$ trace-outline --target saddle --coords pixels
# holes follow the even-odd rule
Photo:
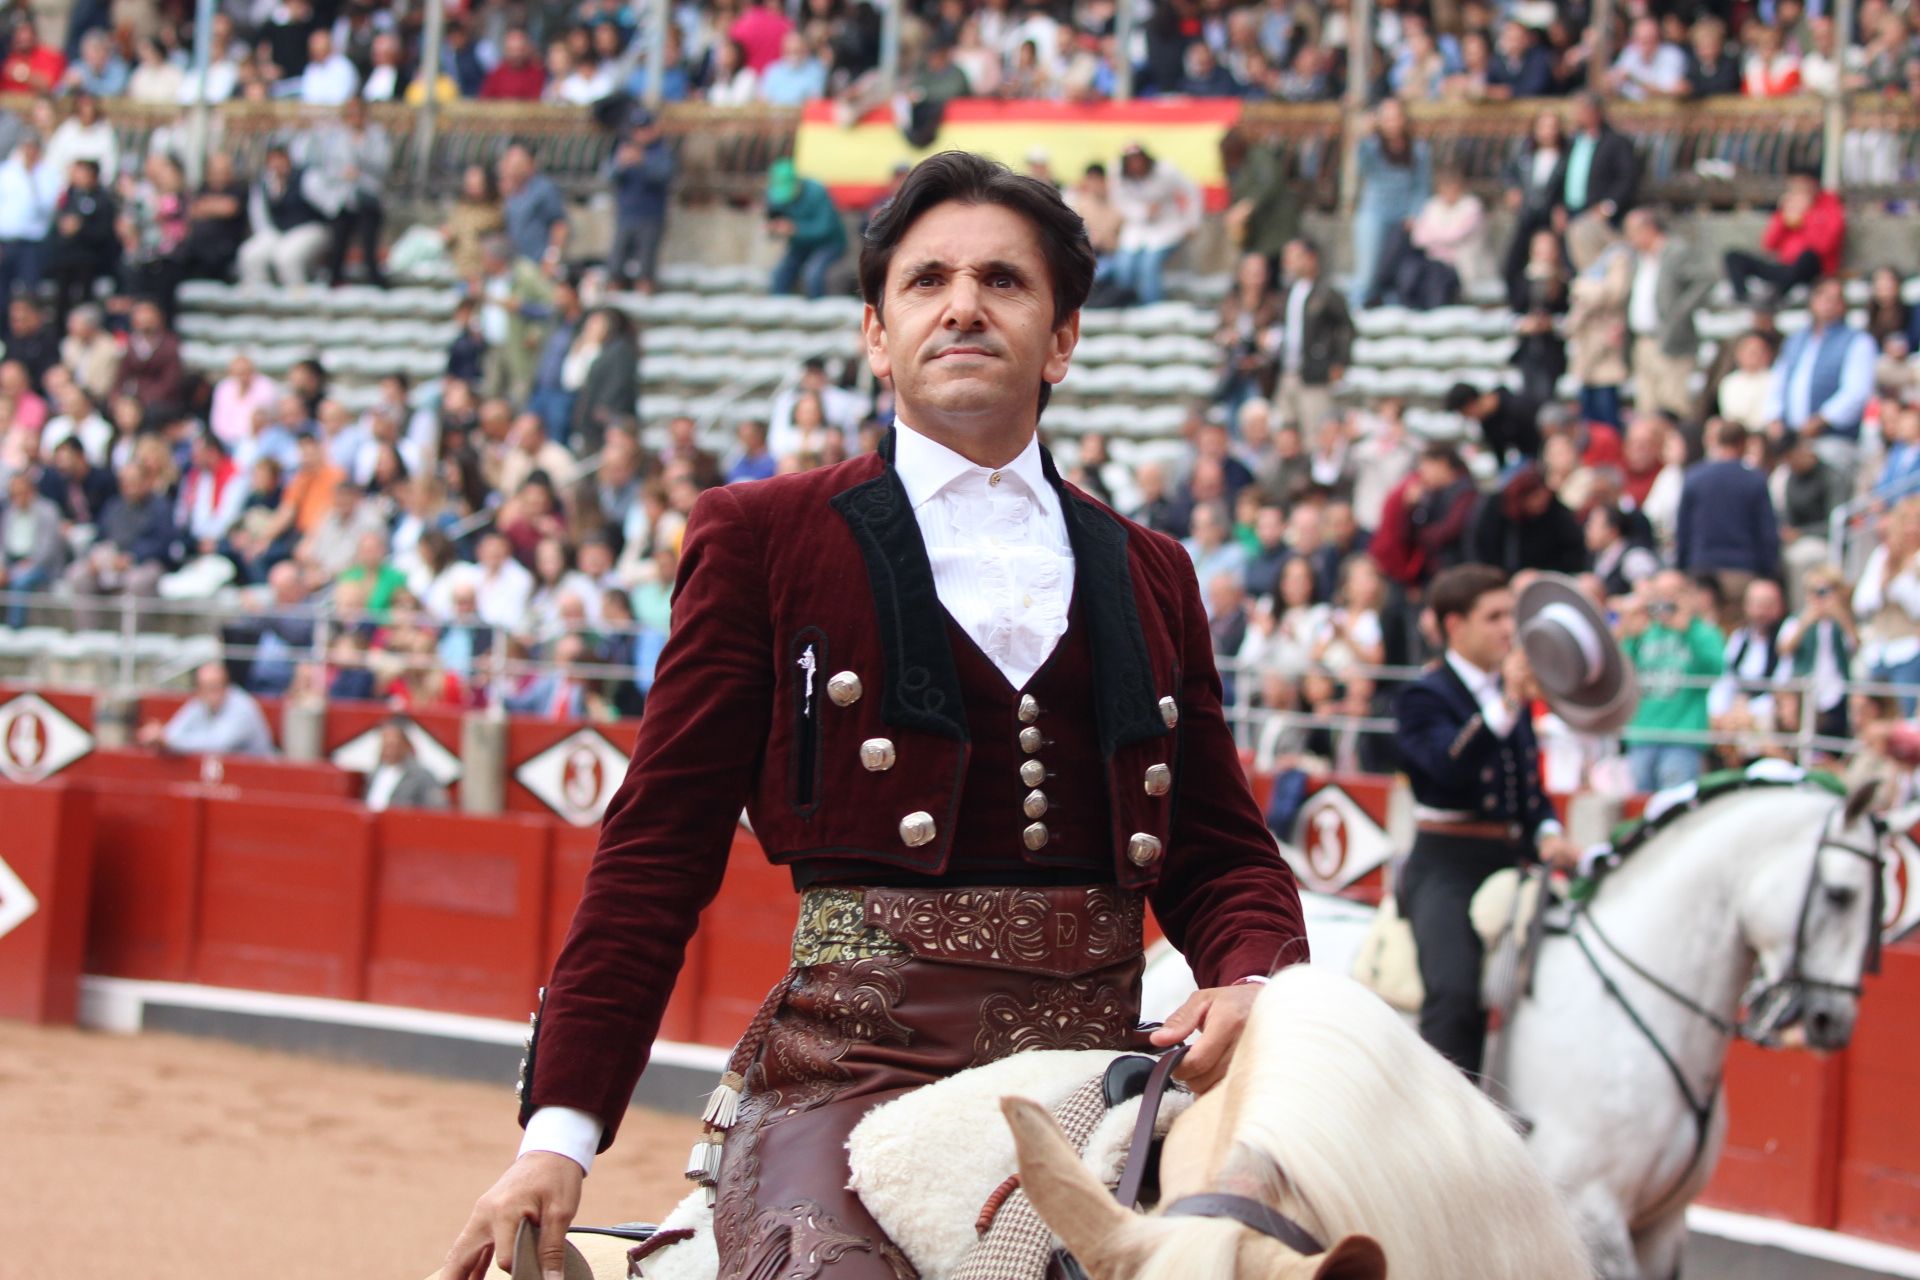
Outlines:
[[[1564,912],[1566,905],[1546,892],[1547,878],[1542,869],[1506,868],[1488,877],[1473,897],[1469,917],[1485,948],[1481,984],[1483,1006],[1498,1016],[1507,1013],[1525,989],[1542,936],[1553,928],[1552,921]],[[1382,901],[1355,958],[1353,976],[1397,1010],[1417,1015],[1424,1000],[1415,939],[1410,923],[1399,914],[1396,895],[1387,894]]]

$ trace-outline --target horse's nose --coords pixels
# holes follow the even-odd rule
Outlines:
[[[1845,1047],[1850,1039],[1852,1019],[1844,1012],[1825,1007],[1817,1007],[1809,1012],[1806,1025],[1808,1043],[1813,1047],[1823,1049],[1837,1049]]]
[[[1827,1043],[1835,1028],[1835,1018],[1824,1009],[1813,1012],[1809,1020],[1809,1038],[1818,1045]]]

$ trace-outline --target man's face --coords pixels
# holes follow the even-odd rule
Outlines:
[[[16,471],[9,481],[9,499],[14,508],[23,509],[31,506],[34,494],[34,488],[31,480],[25,471]]]
[[[926,212],[907,230],[892,255],[879,309],[869,306],[862,321],[870,367],[877,377],[891,377],[905,417],[916,423],[932,419],[988,429],[1000,427],[1009,413],[1032,414],[1041,382],[1058,383],[1065,377],[1080,327],[1077,313],[1055,326],[1052,284],[1036,230],[1023,216],[1002,206],[943,203]]]
[[[1504,661],[1511,647],[1514,633],[1514,597],[1510,591],[1503,588],[1483,594],[1466,614],[1452,616],[1445,621],[1449,646],[1474,666],[1487,671],[1497,670]]]
[[[1784,615],[1784,603],[1777,585],[1770,581],[1759,579],[1749,584],[1744,596],[1743,611],[1747,624],[1756,629],[1765,629],[1780,621]]]
[[[1255,527],[1256,537],[1262,546],[1270,550],[1278,548],[1284,540],[1286,523],[1284,515],[1279,508],[1263,507],[1256,516]]]
[[[508,547],[505,539],[498,536],[488,536],[482,540],[477,549],[477,559],[481,565],[491,571],[499,568],[506,560]]]
[[[228,678],[224,667],[216,663],[209,663],[198,669],[195,675],[195,696],[210,709],[217,709],[224,699],[228,688]]]
[[[1290,541],[1295,550],[1304,554],[1318,551],[1324,544],[1324,526],[1320,509],[1314,505],[1304,504],[1295,508],[1289,521]]]
[[[1845,301],[1840,281],[1829,279],[1818,282],[1809,298],[1809,307],[1815,322],[1823,326],[1839,323],[1845,316]]]
[[[1643,56],[1652,56],[1659,46],[1660,36],[1658,22],[1649,18],[1638,19],[1633,25],[1632,32],[1633,43]]]

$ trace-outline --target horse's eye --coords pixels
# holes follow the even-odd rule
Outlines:
[[[1838,910],[1844,910],[1850,907],[1855,901],[1858,895],[1855,889],[1848,887],[1830,887],[1825,890],[1826,898],[1831,906]]]

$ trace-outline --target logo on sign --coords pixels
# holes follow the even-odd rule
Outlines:
[[[596,730],[584,727],[525,761],[514,771],[517,780],[551,809],[573,825],[591,826],[600,820],[627,765],[627,757]]]
[[[1386,831],[1341,788],[1332,784],[1319,790],[1305,802],[1296,823],[1294,844],[1281,847],[1305,888],[1331,893],[1349,886],[1388,861],[1392,852]]]
[[[88,754],[95,744],[91,735],[77,723],[37,694],[26,693],[0,706],[0,775],[12,781],[33,783],[51,776]]]

